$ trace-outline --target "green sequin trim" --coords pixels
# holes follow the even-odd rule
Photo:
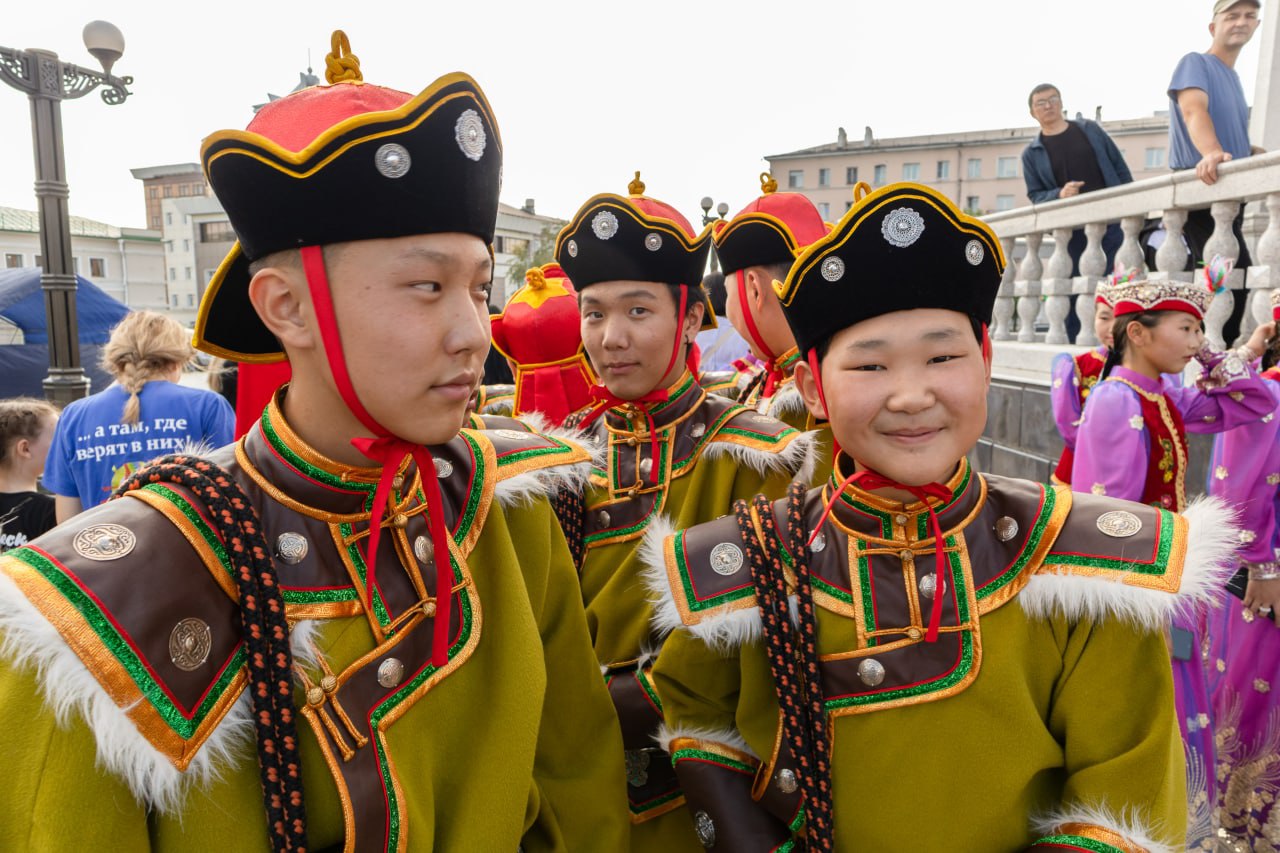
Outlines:
[[[486,475],[485,464],[482,450],[474,437],[464,432],[462,436],[470,446],[475,463],[475,470],[469,492],[468,499],[458,523],[456,537],[460,540],[465,540],[474,522],[478,510],[483,489],[476,484],[482,484]],[[426,504],[425,496],[419,489],[418,498],[421,503]]]
[[[629,808],[632,814],[641,814],[663,805],[676,799],[684,795],[680,789],[675,790],[651,801],[644,803],[642,807],[638,809],[633,806],[629,803]]]
[[[864,620],[867,632],[874,632],[877,628],[876,615],[873,598],[870,565],[869,557],[865,556],[866,542],[860,539],[854,539],[859,553],[856,560],[856,568],[859,578]],[[878,644],[879,638],[873,636],[868,638],[868,646],[874,646]],[[852,594],[849,601],[852,603]]]
[[[1051,551],[1044,560],[1044,566],[1082,566],[1099,569],[1136,573],[1157,576],[1166,575],[1168,559],[1172,549],[1175,523],[1172,512],[1158,508],[1160,531],[1155,559],[1150,562],[1143,562],[1094,556],[1055,553]]]
[[[358,547],[358,543],[353,541],[347,548],[347,552],[356,570],[362,587],[367,583],[367,567],[364,557]],[[373,607],[375,616],[384,630],[390,623],[390,618],[379,590],[374,586],[373,591]],[[346,522],[339,524],[339,530],[345,540],[353,535],[353,525]]]
[[[823,579],[816,575],[811,575],[811,581],[814,588],[833,598],[838,600],[843,603],[853,605],[853,596],[851,592],[840,589],[828,583]]]
[[[794,428],[788,427],[774,436],[768,434],[736,427],[724,427],[716,435],[734,435],[772,444],[777,444],[783,439],[798,433]]]
[[[695,377],[690,373],[686,372],[686,380],[679,385],[675,390],[669,392],[667,401],[658,404],[649,409],[651,415],[656,414],[663,411],[677,402],[692,388],[696,381]]]
[[[881,523],[881,529],[880,538],[892,540],[893,536],[893,522],[890,514],[855,499],[846,492],[842,492],[840,497],[842,502],[865,514],[878,519]],[[830,482],[832,489],[838,486],[839,482],[835,480],[834,469]]]
[[[647,673],[643,670],[637,670],[635,674],[636,680],[660,714],[663,712],[663,705]]]
[[[311,464],[303,459],[286,444],[275,431],[270,418],[270,408],[264,411],[260,422],[264,434],[271,446],[292,466],[315,481],[349,492],[359,493],[364,492],[371,499],[376,488],[376,484],[345,481],[340,477]]]
[[[1056,490],[1041,486],[1044,497],[1040,511],[1035,520],[1029,536],[1019,556],[1004,573],[993,579],[976,591],[976,597],[980,601],[999,591],[1021,574],[1039,545],[1055,508],[1057,500]]]
[[[242,642],[232,658],[189,718],[177,707],[152,676],[133,648],[97,604],[72,578],[68,570],[41,554],[26,548],[19,548],[5,554],[26,564],[54,586],[80,614],[105,647],[129,674],[131,679],[160,716],[173,731],[187,741],[193,736],[245,663],[247,656]]]
[[[1064,845],[1098,853],[1124,853],[1120,849],[1101,841],[1073,835],[1057,835],[1039,838],[1032,846],[1032,850],[1041,845]]]
[[[684,548],[684,531],[674,537],[674,555],[679,572],[687,606],[694,613],[714,608],[724,604],[754,596],[754,585],[748,584],[738,589],[722,593],[705,600],[699,600],[696,596],[688,569],[686,554]]]
[[[381,738],[375,737],[373,742],[389,810],[388,833],[386,850],[393,851],[397,849],[401,830],[399,812],[390,771],[390,766]],[[376,730],[382,719],[410,695],[438,670],[435,666],[428,665],[398,690],[374,708],[369,717],[371,727]],[[461,603],[461,630],[458,640],[449,648],[448,656],[451,661],[469,641],[473,626],[471,602],[466,594],[459,596]],[[450,563],[455,585],[462,580],[462,576],[455,559],[451,555]]]
[[[712,752],[695,748],[688,748],[675,751],[672,755],[673,766],[682,760],[699,760],[719,765],[731,770],[750,775],[755,774],[755,768],[743,762]]]

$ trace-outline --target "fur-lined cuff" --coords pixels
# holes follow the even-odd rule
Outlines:
[[[784,446],[777,450],[762,450],[717,437],[703,449],[703,458],[710,459],[726,456],[763,477],[779,473],[790,474],[795,479],[807,482],[811,479],[817,462],[818,430],[799,432]]]
[[[1042,835],[1029,849],[1033,851],[1053,849],[1074,849],[1096,853],[1102,844],[1109,853],[1171,853],[1180,848],[1155,838],[1156,832],[1144,819],[1137,808],[1126,809],[1118,816],[1104,806],[1074,806],[1056,811],[1033,822],[1034,831]]]
[[[715,751],[716,746],[728,747],[732,751],[748,756],[755,761],[760,761],[759,757],[735,728],[714,729],[697,727],[673,726],[663,723],[654,736],[655,743],[670,753],[672,743],[679,738],[696,741],[705,748]],[[729,753],[725,753],[730,757],[736,757]]]

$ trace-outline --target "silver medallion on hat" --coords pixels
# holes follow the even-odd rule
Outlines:
[[[608,240],[617,234],[619,226],[618,219],[611,211],[601,210],[592,218],[591,225],[592,232],[599,240]]]
[[[882,234],[888,243],[896,247],[903,248],[909,247],[917,241],[925,229],[925,223],[923,217],[913,209],[908,207],[902,207],[889,212],[882,222]]]
[[[84,528],[73,539],[72,546],[76,553],[85,558],[97,561],[108,561],[117,559],[130,553],[135,547],[137,539],[134,533],[127,528],[114,523],[100,523]]]
[[[393,179],[403,177],[411,168],[411,158],[407,148],[397,143],[385,143],[377,149],[374,157],[375,167],[379,173],[385,177]]]
[[[566,243],[566,251],[571,258],[576,258],[578,253],[578,247],[576,241],[571,239]]]
[[[650,251],[656,252],[660,249],[663,243],[663,239],[661,235],[655,232],[652,232],[646,235],[644,242],[645,247]]]
[[[838,281],[844,276],[846,267],[842,259],[837,256],[831,256],[824,260],[820,266],[820,274],[826,281],[834,283]]]
[[[460,149],[467,158],[476,161],[480,160],[484,153],[487,143],[487,139],[482,120],[477,112],[472,109],[467,109],[461,113],[455,125],[455,138]]]
[[[966,260],[973,266],[978,266],[983,260],[985,256],[985,249],[983,245],[979,240],[973,239],[966,244],[965,251]]]

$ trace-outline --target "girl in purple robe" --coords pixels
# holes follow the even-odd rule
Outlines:
[[[1276,404],[1265,383],[1250,367],[1276,329],[1273,322],[1260,327],[1244,347],[1221,353],[1205,341],[1202,328],[1203,316],[1226,269],[1211,263],[1210,287],[1201,278],[1192,282],[1132,280],[1112,290],[1114,312],[1113,347],[1101,380],[1089,396],[1077,436],[1072,475],[1072,489],[1138,501],[1180,512],[1186,508],[1187,432],[1215,433],[1258,420],[1272,411]],[[1186,749],[1189,810],[1188,849],[1213,849],[1216,830],[1213,814],[1217,803],[1213,729],[1204,658],[1208,651],[1205,612],[1183,614],[1171,627],[1171,650],[1180,724]],[[1194,387],[1179,387],[1161,374],[1179,374],[1194,357],[1204,370]]]
[[[1054,483],[1070,485],[1075,443],[1084,404],[1093,387],[1101,379],[1101,373],[1110,350],[1114,317],[1109,293],[1115,282],[1114,278],[1097,286],[1094,320],[1095,335],[1101,342],[1100,346],[1075,355],[1069,352],[1060,353],[1053,361],[1050,397],[1056,425],[1063,439],[1064,447],[1052,477]]]
[[[1280,339],[1272,339],[1263,357],[1261,374],[1272,397],[1274,409],[1260,420],[1226,432],[1217,438],[1208,490],[1238,508],[1243,545],[1240,550],[1242,599],[1227,598],[1224,606],[1210,613],[1210,684],[1217,732],[1220,824],[1233,840],[1237,851],[1274,851],[1280,844],[1280,809],[1274,806],[1280,791],[1280,691],[1280,664],[1280,631],[1276,621],[1280,606],[1280,532],[1277,528],[1277,511],[1280,507],[1280,402]],[[1280,320],[1279,290],[1272,292],[1273,318]]]

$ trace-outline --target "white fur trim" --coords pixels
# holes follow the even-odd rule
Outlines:
[[[759,761],[759,757],[736,729],[712,729],[693,727],[671,727],[664,723],[658,727],[654,740],[665,750],[669,752],[671,743],[677,738],[685,738],[722,744],[749,755]]]
[[[715,458],[719,456],[728,456],[743,466],[765,476],[777,473],[787,473],[800,480],[808,482],[811,478],[816,462],[817,431],[804,431],[792,438],[790,442],[777,451],[762,451],[726,440],[714,439],[703,450],[703,458]]]
[[[808,413],[807,407],[797,387],[793,384],[788,384],[775,394],[769,401],[769,415],[780,419],[782,415]]]
[[[668,577],[665,556],[665,540],[676,533],[676,529],[668,516],[658,513],[651,519],[641,541],[638,552],[641,569],[641,578],[647,590],[647,597],[652,609],[651,626],[656,636],[660,638],[683,625]]]
[[[1075,805],[1054,811],[1033,821],[1033,827],[1038,834],[1045,836],[1056,834],[1063,825],[1074,823],[1089,824],[1106,828],[1122,836],[1131,844],[1140,847],[1149,853],[1174,853],[1175,848],[1167,843],[1154,840],[1153,830],[1142,817],[1141,811],[1137,806],[1127,808],[1118,816],[1104,806],[1087,806]]]
[[[592,465],[597,468],[605,469],[607,460],[607,446],[593,429],[576,429],[563,426],[553,427],[545,416],[537,412],[528,412],[515,419],[523,422],[537,433],[579,446],[591,456]]]
[[[47,708],[61,727],[69,725],[72,715],[80,716],[95,736],[97,747],[96,765],[125,782],[139,803],[171,816],[179,813],[185,796],[192,786],[203,787],[221,778],[222,770],[245,759],[245,747],[253,742],[254,734],[248,692],[243,692],[182,773],[145,739],[122,708],[118,707],[58,632],[20,591],[10,578],[0,573],[0,654],[20,670],[33,669]]]
[[[1121,572],[1112,580],[1091,576],[1075,576],[1067,565],[1059,567],[1055,573],[1040,573],[1032,577],[1017,598],[1025,613],[1032,618],[1046,618],[1062,613],[1070,620],[1089,618],[1102,622],[1108,617],[1115,617],[1146,630],[1159,630],[1179,613],[1189,611],[1194,605],[1214,602],[1236,566],[1236,553],[1239,543],[1235,512],[1218,498],[1202,498],[1191,505],[1183,514],[1188,523],[1187,548],[1180,588],[1175,594],[1125,584]]]
[[[562,463],[522,473],[496,483],[494,495],[501,508],[509,508],[530,503],[537,497],[550,497],[561,491],[585,491],[593,466],[603,467],[604,451],[598,440],[589,433],[567,429],[548,427],[545,418],[536,413],[529,413],[519,418],[539,434],[572,444],[588,453],[590,460],[573,463]]]

